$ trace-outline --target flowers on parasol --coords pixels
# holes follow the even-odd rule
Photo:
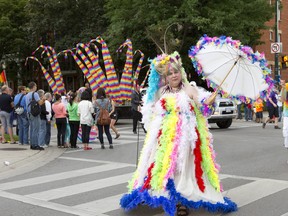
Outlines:
[[[204,80],[206,79],[208,87],[212,87],[215,91],[220,91],[224,97],[228,97],[245,102],[248,98],[253,101],[260,97],[265,99],[273,87],[274,83],[272,78],[270,77],[271,71],[267,66],[267,62],[264,56],[264,53],[254,52],[251,47],[242,45],[240,41],[224,36],[211,38],[205,35],[197,42],[196,46],[190,47],[189,56],[198,75],[202,75]]]

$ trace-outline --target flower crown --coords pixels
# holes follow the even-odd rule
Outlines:
[[[174,65],[180,70],[182,66],[182,62],[179,54],[176,50],[175,52],[169,55],[164,53],[164,54],[158,56],[152,60],[152,64],[156,65],[155,66],[156,71],[161,75],[167,75],[168,69],[169,66],[173,64]]]

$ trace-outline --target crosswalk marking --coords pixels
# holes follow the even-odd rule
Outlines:
[[[0,184],[0,197],[4,197],[47,208],[63,212],[86,216],[94,215],[97,216],[108,216],[105,212],[115,211],[115,210],[120,209],[119,201],[123,194],[118,194],[104,198],[72,206],[68,206],[61,204],[54,203],[53,200],[92,191],[93,190],[104,189],[112,186],[116,186],[125,183],[130,180],[133,173],[124,174],[73,185],[35,193],[23,195],[19,195],[3,191],[6,190],[25,187],[39,184],[48,183],[59,180],[87,175],[126,167],[135,167],[135,165],[126,163],[119,163],[108,161],[76,158],[63,156],[58,159],[75,160],[99,163],[104,164],[94,167],[70,171],[62,173],[43,176],[22,180]],[[223,195],[228,197],[237,203],[238,207],[242,207],[258,200],[286,189],[288,188],[288,181],[260,178],[221,174],[220,179],[230,178],[251,180],[254,181],[223,192]],[[281,215],[284,216],[288,216],[288,213]]]
[[[88,216],[109,216],[105,214],[103,214],[100,212],[96,212],[96,211],[95,208],[93,212],[87,210],[75,208],[70,206],[60,205],[62,204],[53,203],[41,200],[23,196],[21,195],[13,194],[8,192],[2,191],[0,191],[0,197],[7,198],[29,204],[46,208],[58,211],[60,212],[69,213],[73,215]]]
[[[84,169],[78,170],[69,171],[55,174],[49,175],[33,178],[25,179],[26,180],[21,180],[0,184],[0,190],[7,190],[19,188],[29,186],[46,183],[59,180],[82,176],[95,173],[94,174],[106,171],[109,171],[122,168],[127,167],[127,164],[115,163],[109,163],[111,164],[106,164]]]
[[[224,195],[229,197],[236,203],[237,203],[238,207],[241,207],[258,200],[262,198],[270,195],[285,189],[288,188],[288,182],[278,181],[276,180],[262,179],[257,181],[256,181],[231,189],[230,190],[223,193]]]
[[[113,196],[109,197],[99,200],[97,200],[90,202],[74,206],[75,208],[80,209],[92,211],[99,211],[102,213],[103,213],[119,209],[120,207],[119,203],[122,196],[124,196],[121,194],[120,194]],[[109,205],[106,204],[109,203]]]
[[[0,197],[6,198],[41,207],[73,215],[90,216],[109,216],[108,212],[115,211],[113,215],[117,215],[118,210],[122,216],[124,211],[120,210],[119,202],[123,194],[123,184],[121,187],[121,192],[114,192],[115,188],[119,189],[118,185],[125,183],[131,179],[133,173],[129,173],[135,168],[135,164],[113,162],[109,161],[89,159],[74,157],[66,157],[70,153],[74,153],[79,150],[65,151],[67,152],[56,160],[70,160],[95,163],[93,167],[75,170],[59,173],[10,182],[0,184]],[[258,177],[252,177],[224,174],[220,174],[220,180],[227,179],[227,178],[249,180],[249,182],[223,192],[223,196],[227,196],[237,203],[238,207],[243,208],[247,205],[284,190],[288,188],[288,181],[262,178]],[[112,171],[110,177],[94,180],[90,180],[84,183],[77,184],[66,186],[57,185],[56,181],[75,178],[82,176],[100,173]],[[132,134],[132,127],[116,127],[121,134],[119,139],[113,141],[116,146],[125,145],[137,142],[138,135]],[[55,182],[56,187],[54,189],[37,192],[34,191],[29,194],[20,195],[5,191],[19,188],[23,188],[40,184],[47,184]],[[84,196],[93,190],[97,193],[103,193],[107,192],[112,195],[105,194],[105,198],[101,199],[101,194],[97,195],[97,199],[93,201],[93,196],[89,195],[88,201],[77,202],[78,193]],[[124,173],[117,172],[117,176],[113,175],[113,171],[119,169],[129,167],[133,169],[127,171],[127,168]],[[71,200],[73,204],[72,206],[56,203],[63,202],[66,198]],[[145,135],[140,128],[139,141],[143,143]],[[206,211],[202,211],[193,212],[193,215],[206,215]],[[159,216],[165,214],[158,211],[153,213],[153,209],[150,215]],[[282,212],[283,216],[288,216],[288,212],[286,213]],[[137,209],[136,212],[132,214],[137,216]],[[105,134],[103,139],[106,139]],[[241,209],[238,210],[241,214]],[[109,188],[115,186],[113,189]]]
[[[110,164],[116,164],[115,162],[107,161],[100,160],[90,159],[79,158],[69,157],[62,157],[64,156],[58,158],[60,159],[73,160],[87,162],[93,162],[97,163]],[[124,166],[128,166],[135,167],[137,166],[135,164],[123,163],[117,162],[118,165],[121,164]]]
[[[48,200],[58,199],[64,197],[78,194],[94,190],[101,189],[112,186],[128,182],[131,178],[133,174],[134,173],[128,173],[130,174],[126,174],[107,178],[88,182],[83,183],[65,187],[49,190],[37,193],[26,195],[33,198],[49,201]]]

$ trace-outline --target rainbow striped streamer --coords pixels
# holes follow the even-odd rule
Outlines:
[[[32,56],[26,58],[26,61],[25,66],[28,60],[29,59],[30,59],[34,60],[38,62],[40,66],[44,76],[46,79],[48,83],[48,84],[52,90],[53,94],[54,94],[58,93],[56,84],[54,80],[47,71],[41,63],[36,57]]]
[[[47,50],[47,56],[49,52],[48,50],[50,50],[52,52],[53,64],[55,65],[56,71],[56,76],[54,71],[55,78],[55,80],[57,76],[60,81],[60,93],[65,92],[66,92],[65,87],[63,80],[63,79],[59,63],[57,59],[57,55],[54,49],[50,46],[46,46]],[[52,63],[51,66],[52,68]]]
[[[94,68],[94,74],[93,74],[95,79],[100,87],[104,88],[108,88],[107,80],[105,75],[102,69],[99,64],[99,58],[98,53],[99,55],[99,50],[97,46],[94,44],[89,44],[93,46],[97,54],[98,55],[93,54],[93,52],[89,51],[91,52],[90,56],[91,55],[92,64]],[[108,90],[109,92],[109,89],[105,89]]]
[[[57,88],[57,92],[60,93],[63,91],[64,84],[63,83],[63,79],[62,82],[59,74],[57,71],[56,66],[56,65],[53,58],[52,58],[50,53],[47,47],[43,45],[40,45],[32,54],[34,55],[41,47],[43,50],[42,54],[41,52],[41,56],[42,58],[45,52],[47,53],[47,57],[48,57],[51,68],[55,79]],[[61,72],[60,73],[61,75]]]
[[[82,43],[78,43],[77,46],[76,51],[77,53],[85,64],[88,69],[88,73],[87,70],[85,75],[87,78],[91,88],[94,94],[96,94],[98,87],[105,87],[105,79],[106,79],[98,62],[98,56],[96,57],[97,56],[93,53],[91,51],[88,46]],[[99,68],[102,73],[102,76],[100,76],[100,79],[97,79],[96,72],[98,68]],[[88,57],[84,54],[80,48],[84,49]],[[97,64],[99,66],[97,68]]]
[[[147,72],[145,77],[140,86],[142,89],[144,87],[145,83],[149,76],[150,72],[150,67],[149,70]],[[147,66],[151,66],[149,65],[145,65],[145,66],[141,68],[141,69]]]
[[[136,50],[134,54],[135,56],[137,52],[139,52],[141,56],[138,63],[136,70],[134,74],[134,82],[138,81],[139,74],[141,69],[144,58],[144,53],[142,51],[138,50]]]
[[[58,55],[61,55],[59,54],[63,53],[65,54],[70,53],[79,67],[83,73],[84,75],[87,79],[91,86],[90,79],[92,82],[93,78],[90,74],[88,69],[76,55],[72,50],[68,49],[66,50],[65,50],[59,53]]]
[[[118,79],[114,66],[108,47],[105,41],[99,36],[97,38],[90,41],[91,45],[94,42],[96,42],[102,45],[102,50],[101,48],[104,63],[107,79],[109,87],[110,88],[109,93],[112,99],[116,101],[116,102],[120,102],[121,98],[121,93],[120,91]],[[97,46],[95,45],[94,45],[97,50],[98,50]]]
[[[121,97],[122,100],[131,100],[132,86],[132,64],[133,60],[132,43],[130,39],[126,39],[126,41],[118,48],[117,52],[122,52],[122,49],[127,46],[126,56],[126,60],[120,83]]]

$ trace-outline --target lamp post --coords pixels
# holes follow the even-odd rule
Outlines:
[[[174,23],[170,24],[165,30],[164,35],[164,50],[166,54],[168,52],[167,47],[166,40],[166,36],[168,29],[172,26],[176,24],[178,25],[178,31],[180,31],[182,27],[183,26],[178,23]]]

